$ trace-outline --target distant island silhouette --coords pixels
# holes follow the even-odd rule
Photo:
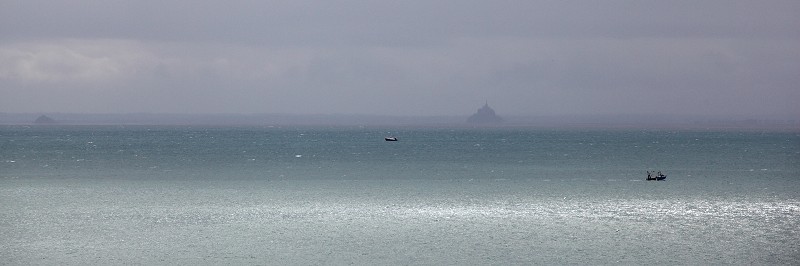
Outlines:
[[[496,115],[495,111],[489,106],[487,101],[484,106],[477,110],[477,112],[469,117],[467,120],[468,123],[484,124],[491,123],[498,123],[503,122],[502,118]]]
[[[41,126],[54,125],[186,125],[209,126],[236,126],[251,125],[281,127],[286,126],[341,126],[394,125],[429,127],[528,127],[551,128],[614,128],[647,129],[756,130],[800,132],[800,121],[794,116],[760,116],[688,115],[630,114],[601,114],[593,115],[587,114],[511,115],[503,115],[501,123],[467,123],[467,115],[418,116],[359,114],[241,114],[193,114],[125,113],[97,114],[85,113],[57,113],[57,117],[39,118],[39,122],[34,121],[42,114],[0,112],[0,125],[37,125]],[[491,114],[487,117],[496,117],[497,114],[492,115],[487,103],[470,121],[486,121],[478,117],[486,117],[484,113]],[[55,123],[47,123],[50,119]],[[500,120],[496,118],[488,121]]]
[[[53,119],[45,115],[40,115],[35,121],[34,119],[34,124],[53,124],[57,122]]]

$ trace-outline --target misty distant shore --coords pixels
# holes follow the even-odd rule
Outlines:
[[[467,116],[392,116],[370,115],[310,115],[288,114],[84,114],[54,113],[46,114],[56,122],[52,125],[193,125],[216,126],[390,126],[449,127],[530,127],[553,128],[605,128],[680,129],[755,129],[800,130],[800,121],[784,117],[773,118],[680,116],[662,115],[564,115],[542,116],[504,116],[506,122],[489,125],[477,125],[466,123]],[[34,121],[43,114],[25,113],[0,113],[0,125],[35,125]]]

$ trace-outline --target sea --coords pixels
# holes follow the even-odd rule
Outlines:
[[[468,265],[800,265],[800,132],[716,129],[569,128],[389,126],[8,126],[0,126],[0,265]],[[648,171],[667,175],[666,181],[645,181]],[[399,141],[384,141],[387,136],[397,137]]]

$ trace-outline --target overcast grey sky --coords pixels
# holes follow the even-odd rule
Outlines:
[[[473,1],[469,0],[407,1],[269,1],[55,0],[0,0],[0,112],[67,113],[242,113],[433,115],[470,115],[487,100],[500,115],[597,114],[774,115],[800,117],[800,1],[675,0],[665,1],[561,1]]]

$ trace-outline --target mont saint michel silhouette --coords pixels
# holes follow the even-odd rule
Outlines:
[[[468,123],[482,124],[495,123],[499,123],[503,121],[502,117],[497,116],[494,110],[489,106],[487,101],[484,106],[477,110],[477,112],[469,117],[467,120]]]

